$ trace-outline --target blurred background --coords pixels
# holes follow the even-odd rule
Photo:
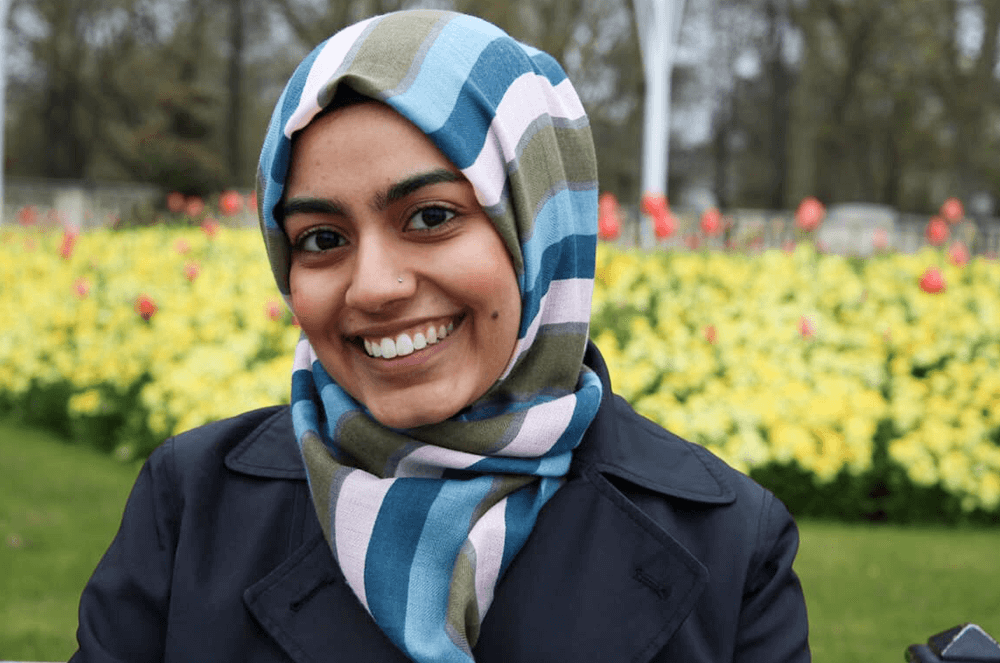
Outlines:
[[[7,73],[4,163],[10,210],[32,201],[18,199],[19,191],[42,180],[90,183],[126,182],[200,197],[230,188],[250,190],[266,121],[289,72],[310,48],[343,26],[370,15],[415,6],[452,8],[481,16],[562,60],[593,120],[602,188],[627,203],[638,201],[644,84],[633,0],[462,0],[431,2],[376,0],[6,0],[10,7],[4,63]],[[885,205],[904,213],[931,214],[951,195],[963,200],[970,216],[992,216],[1000,180],[1000,87],[997,80],[1000,3],[988,0],[686,0],[673,78],[669,191],[672,206],[788,210],[810,195],[829,205],[855,201]],[[153,189],[133,189],[132,195],[153,196]]]
[[[995,208],[1000,189],[1000,0],[685,0],[672,74],[668,204],[646,208],[647,223],[639,226],[645,85],[636,14],[640,0],[461,0],[417,3],[392,0],[0,0],[0,55],[6,76],[3,130],[4,201],[0,234],[0,481],[0,659],[63,661],[74,651],[79,593],[118,526],[122,508],[142,461],[167,435],[254,407],[287,402],[291,355],[300,330],[274,287],[264,254],[256,224],[253,188],[258,152],[273,105],[293,68],[321,39],[364,17],[401,8],[439,6],[477,14],[561,60],[588,109],[595,136],[602,192],[592,334],[608,362],[616,390],[647,416],[717,454],[776,493],[797,517],[803,541],[796,565],[807,595],[813,655],[817,662],[900,660],[904,647],[966,620],[1000,635],[1000,302],[1000,221]]]

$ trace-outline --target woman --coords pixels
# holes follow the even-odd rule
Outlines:
[[[496,27],[467,15],[415,10],[377,17],[347,28],[317,48],[297,69],[278,103],[262,152],[258,186],[261,224],[275,278],[303,329],[292,378],[292,406],[248,413],[171,438],[149,458],[128,501],[121,530],[81,596],[78,661],[768,661],[808,661],[806,614],[801,588],[791,568],[798,541],[794,522],[773,496],[708,453],[641,418],[612,391],[600,352],[587,340],[596,240],[596,163],[586,115],[564,72],[550,56],[515,42]]]

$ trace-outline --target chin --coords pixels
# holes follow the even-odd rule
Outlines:
[[[441,409],[424,408],[417,410],[402,411],[398,408],[394,408],[390,407],[370,410],[372,417],[384,426],[395,429],[408,429],[442,422],[454,415],[458,410],[453,411]]]

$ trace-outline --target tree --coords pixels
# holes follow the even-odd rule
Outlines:
[[[802,32],[806,47],[797,85],[790,126],[792,199],[813,193],[827,201],[862,200],[887,203],[902,209],[935,211],[945,192],[967,194],[988,182],[998,138],[988,122],[998,111],[996,71],[1000,4],[975,0],[919,0],[890,4],[874,0],[809,0],[792,6],[795,23]],[[974,53],[965,52],[961,17],[973,16],[985,35]]]

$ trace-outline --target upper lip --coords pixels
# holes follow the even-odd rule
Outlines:
[[[454,313],[434,316],[427,316],[405,320],[398,320],[388,323],[360,327],[345,334],[346,338],[394,338],[399,334],[416,327],[429,326],[432,322],[436,325],[447,324],[460,317],[462,313]]]

